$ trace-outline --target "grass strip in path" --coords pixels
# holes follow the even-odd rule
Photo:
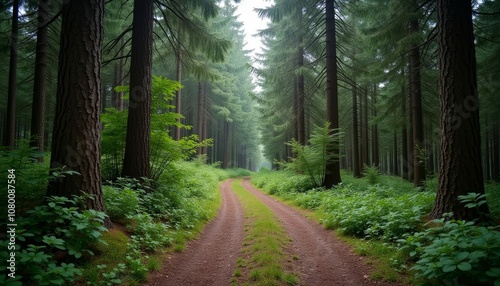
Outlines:
[[[285,231],[282,225],[271,210],[259,200],[241,186],[242,179],[233,181],[231,186],[241,203],[245,213],[245,235],[243,243],[242,257],[237,259],[237,265],[233,275],[232,285],[263,285],[267,286],[278,285],[294,285],[298,284],[298,278],[293,274],[287,272],[283,265],[286,265],[288,259],[287,254],[285,249],[290,242],[290,238]]]

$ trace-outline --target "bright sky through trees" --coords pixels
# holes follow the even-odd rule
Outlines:
[[[269,20],[264,20],[260,18],[254,10],[254,8],[264,8],[272,5],[274,1],[264,0],[242,0],[237,6],[236,14],[238,15],[238,19],[243,23],[243,27],[245,34],[246,48],[252,50],[252,57],[257,53],[261,52],[262,45],[260,37],[254,35],[260,30],[266,28],[267,23]]]

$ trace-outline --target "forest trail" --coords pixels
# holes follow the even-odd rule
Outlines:
[[[352,253],[348,246],[336,238],[333,232],[326,230],[319,224],[312,221],[299,212],[254,188],[247,177],[241,184],[244,188],[272,210],[292,240],[290,250],[291,254],[298,258],[292,261],[293,272],[300,278],[300,285],[336,286],[353,285],[359,286],[370,285],[397,285],[393,283],[373,281],[369,279],[370,267],[363,262],[363,258]],[[241,253],[241,248],[244,235],[244,213],[238,199],[231,189],[231,180],[227,180],[221,184],[222,200],[222,206],[215,219],[206,226],[199,239],[190,243],[184,252],[174,254],[170,257],[163,270],[149,279],[148,285],[162,285],[217,286],[230,285],[232,273],[235,267],[236,259]]]

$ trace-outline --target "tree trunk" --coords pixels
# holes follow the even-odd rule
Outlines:
[[[365,86],[365,88],[363,88],[364,94],[364,98],[363,102],[365,107],[364,110],[364,130],[363,128],[364,134],[364,142],[362,143],[363,149],[364,159],[363,163],[367,165],[370,165],[369,158],[369,129],[368,111],[369,107],[368,100],[368,90]]]
[[[378,126],[376,123],[372,125],[372,165],[375,166],[379,166],[380,162],[379,156],[378,131]],[[372,113],[374,118],[377,117],[376,97],[377,95],[376,85],[374,83],[373,90],[372,102],[373,108],[373,113]]]
[[[330,130],[332,134],[337,133],[339,127],[338,104],[337,67],[336,56],[336,38],[335,15],[335,0],[326,0],[326,10],[326,74],[327,120],[330,124]],[[322,185],[326,188],[330,188],[341,183],[340,171],[340,167],[338,159],[339,153],[339,146],[337,145],[327,147],[327,154],[331,155],[331,158],[325,163],[325,173],[323,183]]]
[[[499,132],[500,134],[500,129],[498,124],[494,124],[493,133],[493,139],[492,146],[493,144],[492,153],[492,179],[495,181],[499,182],[500,180],[500,139]]]
[[[306,145],[305,128],[305,89],[304,76],[302,73],[302,69],[304,65],[304,50],[302,46],[302,40],[300,41],[297,56],[297,64],[301,72],[297,76],[297,116],[297,141],[302,145]]]
[[[179,41],[178,46],[176,58],[176,79],[180,84],[182,80],[182,48],[180,43]],[[181,89],[176,90],[176,113],[181,114],[182,112],[181,107],[182,100],[181,93]],[[177,125],[175,128],[174,140],[180,140],[181,136],[181,128]],[[181,118],[177,118],[179,124],[180,122]]]
[[[19,0],[13,0],[12,15],[12,21],[10,43],[10,51],[9,74],[8,91],[7,102],[6,123],[4,137],[4,146],[7,146],[13,149],[15,148],[16,128],[16,101],[17,79],[17,65],[18,43],[18,24],[19,4]]]
[[[45,123],[46,97],[46,82],[48,50],[47,36],[49,15],[49,0],[40,0],[38,8],[38,24],[36,48],[35,69],[34,80],[33,97],[31,123],[31,135],[33,139],[30,144],[32,147],[36,147],[39,152],[43,152],[45,143],[44,139]],[[44,157],[39,157],[38,160],[43,163]]]
[[[352,136],[352,157],[353,175],[357,178],[361,177],[360,159],[359,152],[359,139],[358,122],[357,109],[358,111],[357,96],[357,91],[358,89],[355,83],[352,86],[352,129],[353,127]]]
[[[420,74],[420,52],[417,43],[413,43],[409,52],[409,66],[410,90],[413,113],[413,147],[413,167],[414,165],[413,174],[414,172],[413,182],[415,187],[423,187],[425,182],[425,169],[423,159],[420,155],[421,154],[421,150],[425,148],[424,143],[423,118],[422,107],[421,79]],[[418,19],[410,20],[410,33],[419,33],[419,28]]]
[[[398,142],[397,133],[395,130],[393,133],[393,171],[393,175],[398,176],[399,176],[399,169],[398,158],[399,160],[398,151]]]
[[[441,137],[439,172],[439,184],[434,208],[431,214],[432,218],[440,218],[444,213],[453,212],[454,218],[467,220],[480,219],[487,219],[484,215],[490,213],[486,203],[477,208],[466,208],[458,201],[457,197],[471,192],[484,194],[484,186],[481,159],[480,126],[475,52],[473,30],[471,1],[437,0],[438,23],[439,63],[440,121]]]
[[[204,95],[204,86],[203,82],[199,81],[198,84],[198,112],[197,133],[199,137],[200,141],[203,140],[203,136],[204,114],[204,100],[205,102]],[[204,154],[202,146],[198,146],[198,155],[200,155]]]
[[[52,195],[70,197],[74,195],[81,195],[81,191],[94,195],[94,200],[87,200],[87,206],[93,209],[104,211],[101,184],[100,144],[100,129],[101,68],[102,60],[103,23],[104,2],[100,0],[90,0],[86,1],[70,1],[63,5],[58,75],[58,81],[50,168],[63,168],[79,172],[81,175],[69,175],[51,182],[47,191],[48,197]]]
[[[123,38],[122,37],[120,47],[121,45],[120,56],[119,64],[118,81],[118,85],[120,86],[124,86],[125,84],[125,74],[124,70],[125,66],[124,55],[125,57],[124,51],[124,47],[125,43]],[[123,111],[124,109],[124,93],[125,92],[121,91],[116,95],[118,96],[116,109],[119,111]]]
[[[151,108],[152,52],[152,45],[153,11],[154,7],[153,0],[135,0],[134,5],[131,56],[130,77],[130,93],[128,114],[126,143],[123,166],[122,176],[135,178],[150,177],[150,130]]]
[[[409,175],[408,164],[409,166],[408,157],[408,142],[407,121],[407,117],[406,98],[407,100],[406,90],[404,84],[403,84],[401,88],[402,108],[401,113],[402,111],[402,119],[401,121],[403,125],[402,126],[402,152],[401,150],[402,156],[402,178],[407,180],[409,179]]]

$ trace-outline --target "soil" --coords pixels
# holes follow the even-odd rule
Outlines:
[[[300,277],[300,285],[322,286],[367,285],[397,285],[393,283],[374,281],[369,279],[371,268],[363,262],[363,258],[354,254],[347,245],[339,240],[332,231],[325,230],[321,225],[308,219],[304,215],[273,198],[256,190],[246,178],[242,183],[246,189],[270,208],[281,222],[292,241],[287,252],[294,257],[291,263],[292,271]],[[238,199],[231,190],[231,180],[227,180],[221,185],[222,199],[222,206],[216,218],[206,226],[199,239],[190,243],[184,252],[174,254],[170,257],[163,270],[151,277],[149,285],[164,285],[217,286],[230,285],[231,276],[235,266],[236,258],[241,255],[241,248],[244,235],[244,214]]]

